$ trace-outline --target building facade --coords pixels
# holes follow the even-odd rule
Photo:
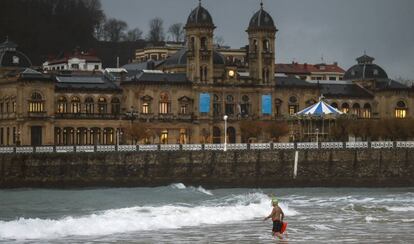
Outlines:
[[[7,41],[0,46],[0,145],[69,145],[135,143],[133,134],[145,129],[145,136],[138,140],[143,143],[220,143],[224,141],[224,115],[228,116],[227,138],[230,143],[242,142],[241,124],[261,122],[272,123],[289,119],[291,115],[316,102],[322,94],[329,103],[343,111],[361,119],[394,118],[404,118],[413,117],[413,89],[390,79],[382,68],[375,64],[373,58],[365,55],[359,58],[358,63],[343,74],[337,74],[336,79],[312,79],[312,73],[305,78],[292,75],[277,74],[276,29],[272,16],[261,6],[247,24],[247,48],[237,53],[246,53],[242,61],[213,45],[215,25],[209,12],[200,4],[190,14],[186,23],[186,45],[175,52],[153,61],[151,57],[140,64],[125,65],[126,74],[123,69],[114,69],[107,72],[77,75],[73,74],[51,74],[30,69],[31,64],[29,59],[17,51],[17,46]],[[260,140],[269,141],[270,137],[264,135]]]

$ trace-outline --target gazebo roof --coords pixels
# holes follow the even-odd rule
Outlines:
[[[324,115],[337,116],[342,115],[343,113],[337,109],[328,104],[321,99],[319,99],[321,100],[317,103],[295,114],[298,116],[312,116],[323,117]]]

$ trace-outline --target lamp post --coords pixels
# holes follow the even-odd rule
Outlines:
[[[226,115],[223,116],[224,122],[224,150],[226,153],[227,149],[227,122],[228,116]]]

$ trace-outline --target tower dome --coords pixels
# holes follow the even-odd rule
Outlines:
[[[344,75],[344,79],[347,80],[377,80],[388,79],[388,76],[384,69],[377,65],[372,62],[376,59],[365,54],[364,55],[356,59],[358,63],[350,68]]]
[[[251,19],[249,24],[248,31],[258,29],[266,29],[270,30],[277,31],[276,27],[274,23],[273,19],[270,14],[263,9],[263,3],[261,3],[261,7],[259,11],[255,13]]]
[[[214,24],[212,18],[210,14],[205,8],[201,6],[201,2],[200,0],[199,6],[192,11],[187,19],[186,28],[191,27],[214,27]]]

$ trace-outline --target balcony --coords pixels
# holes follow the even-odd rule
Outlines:
[[[174,119],[174,115],[171,113],[167,113],[169,114],[158,114],[158,120],[163,121],[172,121]]]
[[[192,121],[193,119],[193,115],[191,114],[180,114],[177,116],[177,120],[186,121]]]
[[[47,118],[48,116],[46,111],[41,111],[43,112],[28,112],[28,116],[29,118],[33,118],[40,119]]]
[[[262,53],[263,57],[263,58],[268,59],[272,59],[274,55],[273,52],[264,52]]]
[[[120,114],[116,114],[102,113],[103,114],[95,113],[59,113],[55,114],[55,116],[56,119],[96,119],[100,120],[100,119],[104,120],[108,120],[119,119],[121,115]]]
[[[3,113],[5,114],[0,114],[0,119],[5,119],[3,120],[12,119],[16,119],[16,113]]]
[[[153,120],[155,116],[154,115],[153,113],[141,113],[138,117],[139,120],[143,122],[149,122]]]

